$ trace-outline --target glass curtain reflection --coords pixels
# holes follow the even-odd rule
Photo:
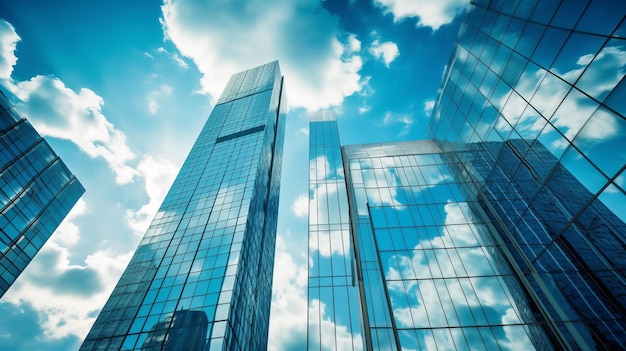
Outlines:
[[[433,143],[426,141],[369,145],[344,146],[345,161],[349,168],[351,214],[355,220],[355,236],[358,240],[359,265],[363,272],[364,281],[363,292],[366,302],[372,349],[388,350],[399,349],[483,349],[487,350],[548,349],[552,346],[539,321],[534,318],[526,296],[499,249],[499,243],[492,239],[493,228],[476,205],[476,200],[465,198],[455,179],[446,166],[442,151]]]
[[[502,249],[512,258],[513,268],[549,325],[551,333],[561,347],[577,349],[626,349],[626,244],[626,187],[624,171],[626,162],[626,79],[625,3],[605,0],[591,1],[474,1],[459,32],[456,48],[448,65],[429,127],[430,134],[446,151],[447,160],[467,197],[474,197],[496,226],[505,245]]]
[[[84,192],[84,188],[42,137],[37,132],[28,121],[20,116],[14,109],[6,96],[0,91],[0,298],[4,294],[21,273],[52,234]]]
[[[333,111],[323,111],[310,116],[309,201],[309,254],[310,260],[308,294],[308,350],[363,350],[356,272],[354,270],[354,251],[350,231],[350,221],[345,179],[336,120]]]
[[[267,347],[270,302],[284,128],[284,91],[278,62],[273,62],[232,76],[132,259],[83,344],[80,350],[218,350],[261,349]]]

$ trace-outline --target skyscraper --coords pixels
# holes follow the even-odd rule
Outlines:
[[[609,1],[556,2],[552,1],[473,1],[459,32],[456,48],[447,67],[429,126],[429,140],[399,143],[339,146],[336,122],[326,114],[311,120],[309,252],[312,260],[309,271],[309,349],[626,349],[626,151],[626,79],[625,3]],[[356,303],[345,303],[355,295]]]
[[[447,154],[434,142],[425,140],[396,143],[339,146],[336,121],[327,114],[322,118],[314,117],[311,122],[311,170],[310,211],[309,328],[308,349],[370,350],[431,349],[517,349],[548,348],[552,345],[544,322],[533,314],[533,307],[499,247],[498,233],[474,197],[465,195],[458,180],[447,166]],[[333,140],[336,152],[318,152],[329,144]],[[336,225],[337,219],[342,219],[343,228]]]
[[[134,255],[83,344],[80,350],[172,350],[189,346],[194,350],[243,349],[261,349],[266,347],[268,329],[285,116],[285,97],[279,65],[276,61],[233,75],[214,108],[182,168]]]
[[[4,294],[52,234],[84,192],[84,188],[42,137],[36,131],[27,120],[18,115],[5,95],[0,91],[0,298]]]
[[[309,217],[309,259],[308,296],[309,306],[308,349],[313,350],[321,349],[323,341],[332,348],[348,350],[362,348],[362,322],[359,311],[360,300],[355,271],[354,252],[351,237],[351,225],[348,210],[348,197],[338,131],[334,113],[330,111],[322,111],[311,116],[310,134]],[[340,330],[329,330],[326,320],[334,321],[341,320]]]
[[[451,167],[467,192],[474,195],[497,228],[504,245],[503,249],[516,273],[547,322],[557,345],[577,349],[613,349],[626,348],[626,225],[626,172],[626,104],[626,56],[625,25],[626,3],[610,1],[555,2],[551,1],[516,1],[498,2],[476,1],[472,5],[460,30],[455,51],[448,66],[430,124],[430,135],[447,153]]]

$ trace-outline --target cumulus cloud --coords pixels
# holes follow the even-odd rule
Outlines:
[[[138,232],[144,233],[151,217],[156,211],[176,173],[177,169],[168,160],[156,160],[150,156],[145,156],[137,166],[134,165],[135,156],[126,142],[126,136],[111,123],[102,112],[104,99],[88,88],[82,88],[76,93],[56,77],[39,75],[25,81],[14,81],[10,76],[13,66],[17,61],[14,55],[15,45],[19,38],[10,24],[0,20],[0,71],[8,74],[3,84],[18,100],[17,106],[21,111],[42,135],[71,141],[83,152],[93,158],[102,157],[115,174],[117,183],[122,184],[131,182],[137,177],[144,177],[149,202],[136,211],[127,210],[127,219],[131,228]],[[155,114],[158,109],[158,98],[172,93],[172,87],[165,83],[148,95],[148,108]],[[59,229],[65,239],[66,244],[75,243],[78,239],[78,228],[70,221],[66,221]],[[83,202],[79,202],[69,217],[85,213],[85,207]],[[2,64],[9,65],[3,69]]]
[[[101,157],[106,161],[116,176],[116,181],[121,184],[131,182],[136,174],[135,170],[127,164],[135,156],[126,143],[126,137],[124,133],[116,128],[102,113],[103,99],[91,90],[87,88],[80,89],[78,93],[69,88],[59,79],[55,77],[38,75],[26,81],[8,83],[8,89],[21,101],[16,105],[19,109],[35,127],[40,134],[70,141],[77,145],[81,150],[92,158]]]
[[[136,211],[129,209],[125,212],[129,225],[137,235],[143,235],[147,229],[153,216],[156,214],[159,206],[164,198],[178,171],[177,167],[167,160],[163,159],[158,160],[148,155],[144,157],[137,167],[138,175],[144,179],[145,183],[145,188],[150,201]]]
[[[311,333],[321,335],[319,349],[322,350],[363,350],[362,337],[358,334],[351,334],[346,326],[337,324],[327,313],[325,304],[315,299],[310,301],[309,306],[309,322],[313,324]]]
[[[306,349],[307,322],[306,318],[307,310],[307,265],[298,265],[288,251],[283,237],[279,235],[277,239],[277,246],[275,260],[275,267],[281,268],[274,270],[272,302],[272,317],[270,321],[268,346],[269,350]]]
[[[371,76],[366,76],[362,78],[361,90],[358,94],[364,97],[365,97],[373,95],[375,92],[374,88],[372,87],[370,83],[371,79]]]
[[[64,83],[56,77],[39,75],[28,80],[16,82],[11,77],[13,66],[18,62],[15,53],[16,44],[20,39],[12,25],[6,21],[0,20],[0,77],[4,86],[18,99],[17,107],[29,120],[33,124],[40,134],[70,141],[76,144],[81,150],[92,158],[101,157],[105,160],[116,175],[116,181],[121,184],[131,182],[137,172],[126,163],[136,157],[127,145],[125,135],[106,119],[102,112],[103,99],[91,90],[87,88],[80,89],[78,93],[66,87]]]
[[[17,43],[21,40],[19,36],[12,25],[4,20],[0,19],[0,79],[10,79],[14,66],[17,62],[17,58],[14,53],[16,49]]]
[[[358,52],[361,50],[361,41],[358,40],[354,34],[350,34],[348,37],[347,44],[347,50],[345,50],[349,53],[353,53]]]
[[[3,301],[18,306],[29,305],[39,312],[39,321],[44,337],[51,339],[60,339],[72,335],[80,339],[84,338],[95,320],[96,313],[105,302],[118,279],[133,253],[119,254],[110,250],[99,250],[87,256],[82,264],[70,264],[70,248],[81,235],[73,221],[87,212],[87,205],[80,200],[49,240],[3,297]]]
[[[349,230],[339,230],[321,231],[321,230],[314,236],[310,237],[309,244],[309,249],[312,253],[317,251],[322,258],[328,258],[335,254],[340,256],[349,255],[351,251],[350,247],[351,239]]]
[[[375,57],[383,61],[388,68],[393,61],[399,56],[399,50],[396,43],[390,41],[382,43],[377,39],[372,42],[370,49],[370,53]]]
[[[88,213],[89,212],[87,206],[86,201],[80,198],[55,231],[55,240],[60,244],[68,245],[71,244],[75,244],[80,238],[80,229],[74,222],[75,219]]]
[[[298,217],[306,217],[308,213],[308,211],[309,197],[305,194],[300,194],[296,199],[292,205],[291,209],[292,209],[293,213]]]
[[[398,21],[414,17],[418,17],[417,27],[430,27],[435,31],[445,24],[452,22],[456,15],[462,12],[468,3],[468,0],[440,0],[436,1],[424,0],[375,0],[375,4],[381,8],[386,13],[390,13],[394,16],[394,20]]]
[[[289,254],[284,238],[280,234],[277,238],[277,248],[274,266],[282,268],[274,271],[272,306],[272,317],[270,323],[268,350],[302,350],[307,349],[307,322],[312,326],[312,333],[317,333],[316,328],[321,328],[321,334],[334,337],[321,338],[321,345],[310,345],[321,350],[362,349],[361,334],[351,334],[346,326],[336,323],[326,311],[326,304],[314,298],[307,303],[307,264],[297,264],[293,256]]]
[[[186,0],[176,1],[166,0],[162,8],[162,24],[166,39],[171,40],[182,54],[192,60],[202,74],[201,83],[203,91],[215,98],[220,94],[228,79],[233,73],[278,59],[289,89],[289,102],[292,107],[304,107],[310,110],[315,110],[333,105],[340,105],[345,97],[361,90],[361,76],[362,58],[355,51],[358,46],[354,37],[349,37],[342,42],[338,27],[338,19],[327,12],[318,1],[304,1],[282,0],[271,2],[256,0],[244,3],[202,2]]]
[[[332,197],[332,204],[337,204],[337,183],[331,182],[331,183],[319,185],[313,189],[313,195],[310,199],[309,208],[310,208],[309,219],[310,223],[328,223],[329,219],[329,214],[328,205],[329,197]],[[336,215],[336,213],[330,213],[330,215]]]
[[[385,274],[391,299],[395,301],[393,313],[399,328],[464,326],[471,320],[470,324],[481,323],[502,324],[503,333],[498,338],[497,343],[506,349],[528,349],[531,343],[523,329],[518,326],[520,322],[519,316],[504,286],[496,279],[497,272],[490,253],[482,248],[474,233],[480,232],[471,221],[469,208],[467,203],[448,202],[444,207],[445,217],[445,229],[439,236],[420,240],[409,255],[393,254],[382,264],[386,267]],[[484,340],[496,347],[495,340]],[[427,338],[423,341],[427,344],[435,341]],[[444,279],[462,276],[473,278]],[[447,339],[453,349],[453,339]],[[409,301],[401,298],[408,295]],[[455,311],[454,315],[450,313],[451,308]],[[456,331],[451,329],[453,336]]]
[[[315,158],[314,160],[310,161],[310,178],[313,179],[321,180],[325,179],[332,174],[334,171],[331,167],[330,163],[325,155],[322,155]]]
[[[106,118],[102,111],[105,100],[87,87],[76,91],[68,88],[58,77],[39,75],[23,81],[16,81],[11,75],[17,60],[14,54],[16,42],[20,40],[13,27],[0,19],[0,82],[13,96],[16,106],[42,135],[67,140],[75,144],[84,153],[91,157],[104,159],[114,173],[116,181],[121,184],[131,182],[137,177],[144,177],[149,202],[138,210],[127,213],[130,226],[137,231],[146,229],[149,217],[154,214],[158,205],[175,174],[176,170],[169,162],[145,156],[137,166],[136,157],[127,144],[125,135]],[[98,311],[105,302],[131,256],[132,252],[120,254],[108,248],[102,248],[93,251],[81,262],[71,262],[77,245],[81,245],[81,250],[85,250],[85,241],[81,240],[81,232],[76,220],[90,212],[85,201],[80,199],[42,249],[3,297],[3,302],[19,308],[31,308],[37,312],[45,338],[58,341],[62,339],[72,340],[84,338],[94,321]],[[158,91],[162,94],[168,94],[172,89],[168,86],[161,86]]]
[[[591,95],[597,97],[610,91],[618,84],[626,72],[626,52],[623,46],[607,46],[600,51],[594,59],[593,54],[582,55],[578,60],[577,64],[584,67],[588,66],[586,71],[582,76],[579,82],[581,88]],[[565,74],[575,75],[578,70],[574,70]]]
[[[585,95],[573,88],[566,97],[568,86],[562,80],[573,82],[580,77],[577,87],[594,97],[603,96],[613,89],[626,74],[626,52],[622,47],[610,46],[602,49],[595,58],[590,54],[579,57],[575,61],[578,67],[563,73],[553,67],[549,73],[542,69],[532,72],[524,72],[516,89],[524,97],[528,98],[532,96],[530,103],[556,127],[564,134],[567,140],[560,137],[549,146],[554,149],[564,150],[576,136],[587,142],[597,142],[611,139],[619,135],[619,128],[614,116],[604,114],[596,118],[596,123],[586,124],[598,106]],[[503,111],[503,115],[513,124],[517,123],[516,129],[522,133],[535,134],[542,130],[546,123],[544,119],[532,109],[526,109],[528,103],[514,92],[507,91],[502,97],[498,96],[498,108]],[[503,121],[499,121],[495,128],[505,131],[511,128]],[[582,127],[586,126],[583,132]]]
[[[314,180],[319,183],[309,188],[309,222],[314,223],[338,223],[339,211],[347,210],[347,200],[344,201],[345,195],[344,170],[340,160],[336,159],[332,159],[333,163],[329,162],[329,158],[325,155],[321,155],[309,161],[310,180]]]

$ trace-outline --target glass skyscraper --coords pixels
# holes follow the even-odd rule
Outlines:
[[[350,350],[362,348],[361,332],[362,328],[359,312],[360,304],[359,290],[356,284],[354,253],[351,237],[347,190],[335,114],[331,111],[322,111],[311,116],[310,131],[309,220],[309,256],[310,260],[308,284],[309,307],[308,349],[313,350],[324,348],[329,348]],[[334,329],[333,321],[341,321],[340,330]]]
[[[583,349],[626,349],[626,185],[626,43],[626,2],[603,1],[475,1],[469,9],[446,73],[430,124],[431,137],[444,149],[455,175],[464,186],[465,192],[475,198],[497,228],[504,245],[503,249],[522,284],[546,322],[557,345],[564,348]]]
[[[615,1],[476,1],[469,6],[451,60],[448,64],[429,126],[429,140],[399,143],[340,146],[335,120],[327,113],[313,117],[310,125],[309,320],[308,339],[310,349],[626,349],[626,79],[626,3]]]
[[[3,295],[52,234],[84,192],[84,188],[42,137],[37,132],[26,119],[22,118],[14,109],[5,95],[0,91],[0,298]]]
[[[461,184],[448,166],[448,156],[435,142],[429,141],[339,146],[336,120],[327,112],[320,116],[312,116],[310,128],[311,145],[310,154],[311,177],[309,233],[309,314],[308,345],[310,350],[333,349],[342,350],[495,349],[544,349],[552,346],[543,321],[535,315],[533,308],[501,249],[496,229],[479,205],[479,200],[464,193]]]
[[[277,61],[233,75],[213,110],[176,179],[129,264],[82,345],[81,350],[246,350],[266,349],[269,318],[285,116],[285,95],[279,66]]]

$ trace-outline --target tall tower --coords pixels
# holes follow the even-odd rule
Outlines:
[[[254,350],[266,348],[268,330],[285,117],[285,97],[279,65],[276,61],[233,75],[223,92],[146,234],[83,344],[81,350],[172,350],[184,345],[193,345],[193,350],[246,349]]]
[[[3,295],[48,239],[74,205],[85,191],[81,184],[28,121],[17,114],[4,94],[0,91],[0,298]]]
[[[309,350],[335,349],[344,350],[359,350],[363,348],[362,333],[362,321],[359,317],[360,306],[359,287],[355,267],[355,254],[352,242],[347,190],[336,118],[333,111],[321,111],[310,116],[309,173],[309,257],[308,298],[309,304],[308,313],[307,346]]]
[[[462,193],[463,183],[457,181],[453,168],[447,168],[448,153],[430,140],[340,146],[336,122],[332,113],[311,117],[309,249],[309,293],[308,350],[495,349],[550,349],[551,341],[545,330],[545,323],[531,313],[531,305],[499,247],[496,229],[482,210],[476,198]]]
[[[449,162],[468,196],[473,196],[495,225],[502,241],[502,250],[561,349],[626,349],[626,150],[626,56],[625,25],[626,3],[601,0],[579,2],[555,1],[473,1],[459,33],[455,50],[447,67],[429,127],[430,135],[447,153]]]
[[[311,124],[309,253],[311,258],[309,282],[309,348],[346,350],[453,349],[555,349],[610,350],[626,348],[626,90],[626,3],[611,1],[472,1],[444,76],[428,130],[430,140],[395,143],[341,146],[342,163],[337,161],[338,137],[334,118],[313,118]],[[345,302],[357,288],[359,310]],[[346,242],[343,230],[345,223],[350,223],[351,240]],[[341,206],[346,196],[347,191],[348,210]],[[345,262],[354,262],[347,271]]]

